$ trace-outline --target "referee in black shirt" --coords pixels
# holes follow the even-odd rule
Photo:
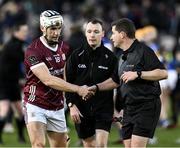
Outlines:
[[[100,83],[108,78],[112,75],[116,64],[117,66],[117,59],[113,53],[103,45],[102,40],[104,36],[103,24],[100,20],[95,18],[91,20],[87,23],[85,31],[85,35],[87,40],[84,44],[72,53],[68,60],[66,64],[66,80],[71,83],[79,85],[86,85],[90,86],[96,83]],[[66,101],[70,110],[70,115],[75,124],[76,130],[78,135],[82,140],[84,147],[107,147],[108,138],[113,116],[114,111],[113,102],[113,90],[108,90],[110,91],[99,92],[90,99],[85,101],[81,99],[83,98],[73,93],[66,93]]]
[[[123,54],[119,58],[119,64],[111,78],[110,78],[103,82],[95,85],[89,88],[91,90],[97,90],[102,91],[112,89],[117,87],[120,85],[121,90],[123,99],[125,100],[122,131],[123,131],[123,138],[125,147],[146,147],[149,138],[153,137],[156,126],[158,122],[161,109],[160,94],[161,92],[159,84],[159,80],[167,78],[167,72],[162,63],[158,59],[153,50],[148,47],[144,44],[139,42],[135,39],[135,27],[133,22],[128,19],[124,18],[119,20],[112,23],[112,34],[111,39],[115,47],[119,47],[123,50]]]

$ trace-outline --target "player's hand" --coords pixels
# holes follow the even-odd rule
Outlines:
[[[88,93],[85,97],[86,100],[90,98],[94,95],[95,95],[95,94],[98,90],[98,86],[97,85],[93,85],[93,86],[88,87],[88,89],[90,93]]]
[[[78,90],[78,94],[83,97],[81,98],[84,100],[86,100],[90,98],[95,94],[94,91],[88,90],[88,86],[84,85],[82,86],[80,86]]]
[[[79,110],[75,104],[73,104],[73,105],[70,109],[70,115],[73,122],[78,124],[81,123],[80,115],[82,117],[84,116],[81,114]]]
[[[96,93],[98,88],[96,87],[98,86],[95,85],[88,87],[89,92],[90,91],[94,91],[92,92]]]

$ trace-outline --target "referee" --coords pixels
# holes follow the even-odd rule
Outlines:
[[[118,87],[120,84],[120,87],[124,101],[124,110],[122,131],[123,133],[123,139],[125,147],[146,147],[149,138],[152,138],[154,134],[156,126],[158,122],[161,108],[160,96],[161,92],[159,84],[159,80],[167,78],[167,72],[162,63],[158,59],[152,49],[151,49],[144,44],[135,39],[135,27],[133,22],[128,19],[124,18],[119,20],[112,23],[112,34],[111,39],[115,47],[119,47],[123,50],[123,54],[119,58],[119,64],[111,78],[108,79],[89,88],[91,90],[97,90],[102,91],[112,89]]]
[[[83,85],[85,84],[89,86],[93,84],[101,82],[105,80],[111,76],[117,64],[117,59],[113,53],[103,45],[102,40],[104,33],[103,24],[101,20],[95,18],[88,21],[85,31],[86,41],[83,45],[73,52],[69,58],[66,64],[66,80],[71,83],[78,85]],[[75,124],[75,126],[78,136],[82,141],[84,147],[107,147],[108,139],[112,121],[114,109],[113,104],[113,92],[111,89],[110,91],[100,92],[95,94],[90,100],[85,101],[79,96],[73,93],[66,93],[66,101],[70,110],[70,114],[71,118]]]

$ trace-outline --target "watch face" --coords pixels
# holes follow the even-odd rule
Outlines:
[[[141,71],[137,71],[138,78],[140,79],[141,77],[141,73],[142,75]]]
[[[72,102],[68,103],[68,107],[72,107],[74,105],[71,103]]]

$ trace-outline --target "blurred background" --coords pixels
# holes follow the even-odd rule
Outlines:
[[[86,21],[94,17],[97,17],[104,21],[104,26],[106,33],[104,43],[108,43],[108,47],[113,51],[118,50],[112,48],[111,43],[108,39],[111,34],[111,22],[120,18],[125,17],[133,20],[137,29],[136,36],[138,40],[143,42],[152,48],[162,62],[164,63],[168,70],[169,76],[167,80],[161,81],[162,95],[161,94],[162,105],[161,118],[154,138],[149,141],[149,146],[180,146],[180,129],[178,120],[179,116],[180,102],[180,1],[176,0],[0,0],[0,51],[2,51],[4,46],[10,39],[12,35],[12,27],[18,22],[23,21],[27,23],[29,27],[29,32],[24,49],[30,44],[32,40],[40,36],[41,34],[39,27],[39,16],[41,12],[47,9],[52,9],[60,12],[64,19],[64,26],[62,36],[63,40],[67,41],[73,50],[77,48],[82,43],[84,38],[83,31],[83,26]],[[5,134],[3,136],[5,141],[3,146],[11,147],[16,146],[16,147],[23,146],[30,146],[29,141],[27,136],[26,143],[19,143],[16,139],[16,129],[13,125],[13,119],[11,124],[11,122],[7,124],[4,130]],[[113,125],[109,140],[109,146],[122,146],[121,134],[119,125]],[[71,138],[70,146],[80,146],[72,123],[68,118],[68,111],[67,115],[69,130],[69,134]]]

